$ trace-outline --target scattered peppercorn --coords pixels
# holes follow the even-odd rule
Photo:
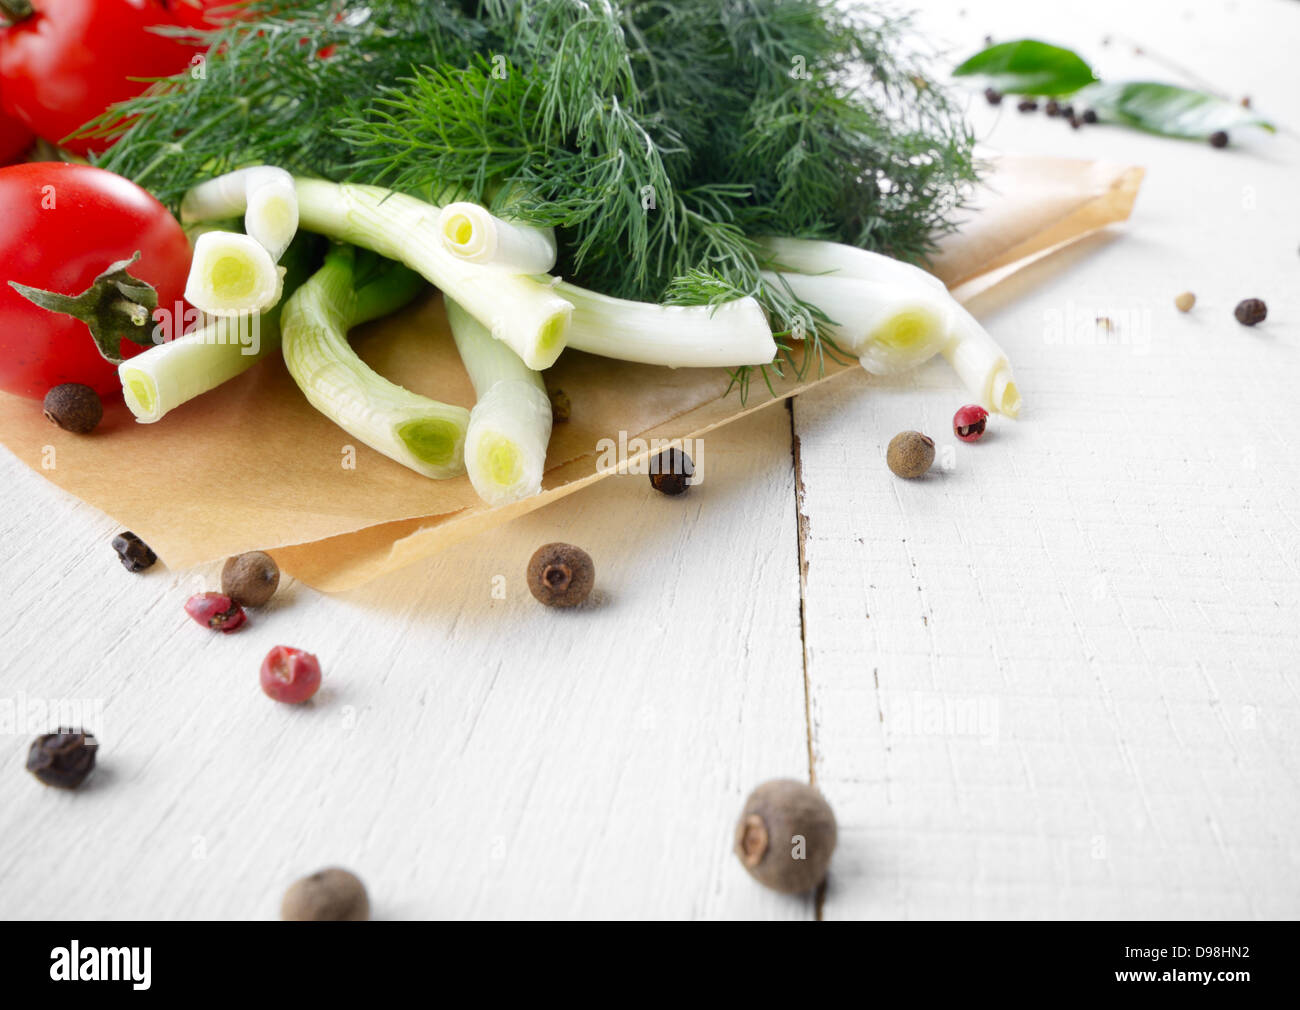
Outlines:
[[[549,543],[541,547],[532,555],[527,570],[527,582],[531,593],[540,602],[548,606],[571,607],[581,603],[589,594],[594,584],[594,565],[590,556],[580,548],[566,543]]]
[[[760,883],[779,892],[793,894],[806,892],[818,886],[826,876],[837,839],[836,820],[830,807],[818,791],[805,783],[792,780],[772,780],[761,785],[751,793],[736,826],[734,850],[745,868]]]
[[[984,95],[988,104],[995,106],[1000,105],[1003,97],[1002,93],[993,87],[989,87],[984,90]]]
[[[93,388],[79,383],[65,383],[52,387],[47,393],[43,402],[43,414],[50,422],[67,431],[80,434],[90,433],[98,426],[103,416],[102,401]]]
[[[246,615],[242,607],[223,594],[212,592],[193,595],[185,604],[185,610],[196,622],[213,630],[229,633],[236,631],[246,623]]]
[[[960,439],[967,442],[975,442],[982,438],[986,430],[988,414],[987,410],[977,405],[967,405],[960,408],[955,414],[953,420],[953,429],[956,436]]]
[[[1267,313],[1267,305],[1259,298],[1250,298],[1242,301],[1235,307],[1234,314],[1238,322],[1247,326],[1253,326],[1265,320]]]
[[[671,448],[651,459],[650,464],[649,479],[653,488],[666,495],[674,496],[684,493],[690,487],[690,479],[694,474],[694,464],[689,455],[676,448]]]
[[[1072,129],[1076,130],[1080,128],[1081,121],[1078,115],[1072,112],[1068,115],[1068,122]]]
[[[276,592],[280,576],[278,566],[270,556],[260,551],[253,551],[228,558],[223,567],[221,580],[222,592],[238,605],[246,607],[259,607],[267,603]]]
[[[1174,302],[1176,307],[1180,312],[1187,313],[1193,308],[1196,298],[1194,294],[1190,292],[1183,292],[1176,296]]]
[[[1046,116],[1055,117],[1061,115],[1061,107],[1055,99],[1050,99],[1046,102],[1045,109]]]
[[[569,397],[561,389],[556,389],[549,392],[554,422],[563,422],[568,421],[571,415],[571,403]]]
[[[1065,118],[1071,118],[1075,115],[1075,111],[1071,103],[1060,107],[1059,112],[1060,115]]]
[[[1225,148],[1229,142],[1229,137],[1226,131],[1221,130],[1212,132],[1208,138],[1211,146],[1215,148]]]
[[[290,886],[282,899],[281,916],[282,921],[367,921],[370,916],[369,900],[365,887],[357,876],[344,869],[331,867],[302,878]]]
[[[1248,109],[1252,107],[1252,101],[1250,96],[1246,95],[1241,98],[1240,103],[1242,107]]]
[[[1032,112],[1037,110],[1038,104],[1035,99],[1026,98],[1019,101],[1016,108],[1021,112]]]
[[[27,757],[26,768],[45,785],[68,789],[73,789],[80,785],[94,768],[98,745],[94,737],[84,731],[60,728],[56,733],[39,736],[32,744]]]
[[[286,646],[273,647],[263,661],[260,671],[260,683],[264,693],[274,700],[291,704],[297,704],[307,701],[317,692],[321,683],[321,668],[317,657],[300,649]]]
[[[123,566],[130,572],[136,573],[150,568],[157,560],[156,554],[136,535],[128,530],[112,538],[112,547],[116,551]]]
[[[935,449],[933,440],[921,433],[914,431],[905,431],[895,436],[889,444],[887,451],[887,465],[898,476],[911,479],[924,475],[929,469],[934,460]]]
[[[1082,114],[1082,122],[1086,124],[1094,124],[1098,122],[1098,115],[1094,109],[1088,108]]]

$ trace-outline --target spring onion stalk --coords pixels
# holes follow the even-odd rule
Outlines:
[[[171,341],[157,345],[119,365],[118,372],[127,405],[140,423],[154,423],[178,406],[219,386],[279,349],[282,301],[260,316],[209,317],[202,326]],[[286,290],[293,291],[307,279],[316,260],[316,243],[304,236],[293,242],[284,257],[287,273],[285,279]]]
[[[954,309],[952,326],[943,353],[958,375],[977,398],[981,406],[1013,418],[1018,417],[1021,407],[1021,398],[1005,353],[984,328],[963,306],[957,304]]]
[[[286,302],[281,319],[282,352],[289,371],[311,404],[355,438],[413,470],[434,478],[448,478],[464,472],[463,448],[470,414],[465,408],[446,404],[414,393],[379,376],[360,359],[347,342],[349,328],[386,314],[407,303],[424,284],[417,274],[395,264],[383,264],[377,274],[358,268],[356,250],[338,245],[327,255],[325,265]],[[373,277],[358,288],[358,275],[362,273]]]
[[[445,248],[453,255],[468,262],[497,267],[519,274],[543,274],[553,270],[557,257],[554,229],[534,227],[501,219],[491,214],[485,207],[469,202],[453,202],[442,208],[439,226]]]
[[[867,371],[881,375],[896,374],[916,366],[943,350],[948,333],[952,301],[948,294],[914,282],[903,284],[886,281],[872,281],[827,275],[780,274],[764,273],[770,283],[784,285],[798,298],[815,306],[833,321],[832,325],[821,324],[836,340],[840,347],[856,356]]]
[[[278,302],[282,294],[284,270],[280,268],[265,247],[248,235],[230,232],[212,231],[200,235],[195,243],[185,294],[186,300],[196,308],[212,316],[240,316],[266,311]]]
[[[828,241],[788,238],[762,238],[758,243],[776,271],[822,275],[903,284],[917,283],[946,293],[946,287],[941,280],[919,267],[890,257],[851,246]]]
[[[958,302],[949,295],[950,308],[948,329],[940,349],[963,382],[985,408],[1015,418],[1021,410],[1021,400],[1007,356],[983,326]],[[780,238],[761,239],[760,244],[772,262],[785,269],[837,278],[853,278],[863,282],[918,283],[946,293],[946,288],[939,279],[915,266],[854,247],[826,241]],[[879,363],[873,356],[863,355],[863,365],[869,371],[876,371]],[[837,318],[833,311],[827,311],[831,318]]]
[[[553,289],[574,305],[567,345],[596,355],[671,367],[728,367],[769,364],[778,351],[764,313],[756,299],[745,297],[716,305],[682,306],[629,301],[595,293],[566,282],[555,282]]]
[[[278,262],[298,229],[298,209],[293,177],[285,170],[269,166],[255,166],[238,170],[204,182],[188,191],[182,201],[180,210],[182,223],[217,220],[244,215],[245,231],[267,249],[273,259]]]
[[[508,344],[530,369],[543,369],[554,363],[565,346],[572,306],[542,282],[506,271],[487,269],[447,252],[442,238],[440,207],[378,187],[341,184],[302,178],[296,180],[301,227],[375,252],[405,264],[458,302],[496,338]]]
[[[476,403],[471,411],[465,446],[465,465],[472,485],[485,502],[499,506],[540,492],[552,422],[552,407],[540,373],[527,368],[512,350],[494,338],[475,318],[451,299],[445,299],[447,318],[460,355],[476,391]]]

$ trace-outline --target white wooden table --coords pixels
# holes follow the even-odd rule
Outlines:
[[[340,598],[289,583],[267,616],[232,640],[198,633],[179,608],[189,591],[216,586],[219,568],[125,576],[108,545],[116,525],[0,453],[3,621],[0,697],[18,704],[85,698],[99,705],[100,769],[77,795],[39,788],[21,769],[30,736],[19,725],[0,734],[0,909],[2,917],[272,918],[290,880],[329,863],[353,868],[369,884],[376,917],[954,918],[973,917],[1294,917],[1300,914],[1300,397],[1300,61],[1300,2],[1093,3],[1064,15],[1048,4],[970,1],[935,6],[922,19],[961,58],[994,37],[1037,36],[1080,48],[1107,75],[1189,80],[1241,95],[1289,129],[1275,137],[1241,134],[1228,152],[1101,127],[1072,132],[1063,122],[970,102],[978,134],[995,149],[1138,162],[1150,169],[1130,225],[1029,268],[973,306],[1012,354],[1027,410],[974,447],[955,442],[949,418],[965,397],[942,361],[893,383],[854,374],[707,436],[708,479],[681,501],[660,497],[639,477],[613,478],[486,537]],[[812,776],[837,811],[841,839],[823,899],[777,897],[751,882],[730,851],[732,824],[749,789],[771,776]],[[525,592],[521,569],[534,546],[556,538],[584,544],[598,563],[599,606],[575,614],[544,611]],[[256,686],[259,657],[279,642],[319,653],[328,685],[311,707],[276,706]],[[921,482],[898,482],[883,466],[884,444],[905,427],[933,433],[942,468]],[[1251,331],[1233,321],[1232,306],[1249,295],[1268,301],[1268,323]],[[1184,288],[1199,296],[1188,317],[1171,306]]]

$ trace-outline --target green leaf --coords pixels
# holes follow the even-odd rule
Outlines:
[[[1204,139],[1217,131],[1252,125],[1274,132],[1274,126],[1249,109],[1206,93],[1168,84],[1153,82],[1117,82],[1096,85],[1081,96],[1103,121],[1115,122],[1162,135],[1183,138]]]
[[[954,76],[978,76],[987,79],[991,86],[1008,93],[1050,96],[1070,94],[1098,80],[1091,67],[1073,51],[1031,39],[1024,39],[994,45],[974,55],[954,70]]]

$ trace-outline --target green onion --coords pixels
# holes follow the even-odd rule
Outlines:
[[[937,296],[941,293],[948,301],[948,323],[938,348],[970,391],[976,396],[982,406],[1015,418],[1021,409],[1021,399],[1006,354],[983,327],[960,303],[953,299],[939,279],[918,267],[858,248],[825,241],[767,237],[759,245],[776,268],[825,276],[808,281],[852,280],[866,284],[892,284],[904,288],[927,288]],[[932,353],[928,338],[905,335],[900,342],[896,333],[892,342],[871,344],[860,356],[867,371],[879,371],[906,359],[911,344],[917,355]],[[806,299],[824,309],[831,318],[839,318],[810,290]]]
[[[273,260],[279,261],[298,229],[298,209],[293,177],[283,169],[267,166],[254,166],[226,174],[201,183],[187,192],[181,203],[180,216],[184,223],[218,220],[244,215],[245,231],[267,249]]]
[[[914,283],[904,284],[822,275],[764,273],[764,278],[772,283],[783,285],[801,300],[814,305],[833,322],[818,324],[836,339],[837,345],[857,356],[865,369],[873,374],[886,375],[902,372],[918,365],[941,351],[946,342],[952,301],[946,294]]]
[[[572,307],[547,285],[530,278],[468,262],[448,252],[444,244],[440,207],[378,187],[331,183],[320,180],[300,179],[296,180],[301,226],[403,262],[458,302],[499,340],[504,341],[533,370],[551,366],[564,348]]]
[[[126,403],[140,423],[154,423],[178,406],[213,389],[251,367],[280,346],[281,302],[260,316],[212,317],[201,327],[165,343],[159,344],[122,363],[118,369]],[[293,242],[283,258],[287,271],[284,281],[286,290],[293,291],[307,279],[318,256],[318,240],[304,235]]]
[[[747,296],[715,305],[661,305],[620,299],[588,291],[570,283],[556,282],[552,289],[573,304],[573,314],[568,334],[568,345],[589,353],[636,362],[677,367],[735,366],[769,364],[778,351],[764,312],[756,300]]]
[[[239,316],[266,311],[279,301],[283,288],[283,273],[265,247],[250,236],[233,232],[211,231],[200,235],[195,244],[184,298],[196,308],[213,316]]]
[[[475,389],[477,401],[471,412],[465,446],[465,463],[471,483],[484,501],[497,506],[539,493],[552,424],[552,408],[540,373],[527,368],[511,349],[495,339],[475,318],[453,300],[444,298],[447,315],[458,350]]]
[[[494,216],[486,208],[474,203],[459,201],[443,206],[440,221],[440,228],[445,248],[453,255],[468,262],[497,267],[519,274],[545,274],[554,268],[557,256],[554,230],[515,223]]]
[[[463,449],[470,412],[462,407],[445,404],[414,393],[384,379],[363,363],[348,343],[347,334],[350,327],[387,314],[409,301],[424,284],[416,273],[388,262],[371,271],[367,262],[359,270],[357,253],[348,246],[335,246],[326,257],[325,265],[287,301],[281,318],[283,354],[290,373],[311,404],[358,440],[416,471],[434,478],[452,477],[464,472]],[[368,277],[358,288],[358,273]]]

